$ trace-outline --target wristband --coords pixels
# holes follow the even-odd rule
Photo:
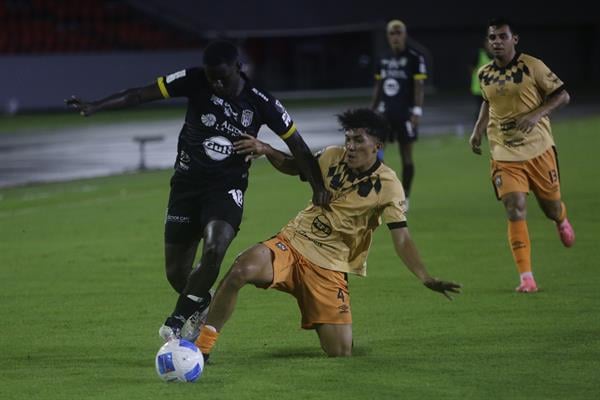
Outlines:
[[[411,113],[416,116],[420,116],[419,117],[423,115],[423,112],[422,107],[418,106],[414,106],[411,110]]]

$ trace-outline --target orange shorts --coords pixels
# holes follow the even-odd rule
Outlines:
[[[302,315],[301,328],[306,329],[314,329],[316,324],[351,324],[352,320],[347,279],[347,273],[325,269],[314,264],[304,257],[293,248],[289,244],[282,236],[278,235],[262,243],[273,252],[273,271],[274,275],[273,282],[266,288],[273,288],[293,295],[296,299]]]
[[[499,200],[506,194],[513,192],[518,192],[529,193],[530,189],[537,197],[549,200],[560,200],[561,196],[560,191],[560,178],[557,155],[554,147],[551,147],[544,153],[532,159],[524,161],[501,161],[491,160],[491,178],[497,197]]]

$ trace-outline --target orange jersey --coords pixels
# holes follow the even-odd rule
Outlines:
[[[540,60],[526,54],[518,53],[506,67],[498,67],[493,61],[480,68],[478,73],[483,99],[489,103],[489,120],[487,131],[492,159],[500,161],[522,161],[531,159],[540,155],[554,145],[549,118],[544,116],[530,133],[526,133],[516,129],[516,119],[539,107],[547,97],[562,90],[564,86],[563,82]]]
[[[311,204],[301,212],[282,229],[281,233],[298,252],[311,262],[323,268],[365,276],[367,256],[371,245],[372,233],[383,221],[391,227],[405,226],[406,218],[404,213],[405,197],[403,188],[394,171],[379,161],[368,171],[355,176],[344,163],[345,149],[341,147],[328,147],[320,154],[318,161],[326,186],[332,193],[331,211]]]

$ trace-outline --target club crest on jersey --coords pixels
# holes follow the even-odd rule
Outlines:
[[[244,127],[248,127],[251,125],[253,117],[253,111],[246,109],[244,109],[242,113],[241,119],[241,123]]]
[[[211,127],[215,125],[216,121],[216,117],[214,114],[208,113],[210,114],[204,114],[201,116],[201,120],[204,125],[208,127]]]
[[[213,160],[218,161],[224,160],[230,156],[234,152],[232,144],[230,140],[222,136],[214,136],[204,140],[203,144],[204,150],[207,156]]]
[[[222,107],[225,115],[227,117],[232,117],[237,120],[238,114],[238,113],[234,111],[230,104],[219,97],[213,94],[211,98],[211,100],[214,104]]]

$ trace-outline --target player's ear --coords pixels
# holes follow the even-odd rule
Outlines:
[[[516,44],[514,45],[518,44],[519,40],[519,35],[513,35],[514,44]]]

